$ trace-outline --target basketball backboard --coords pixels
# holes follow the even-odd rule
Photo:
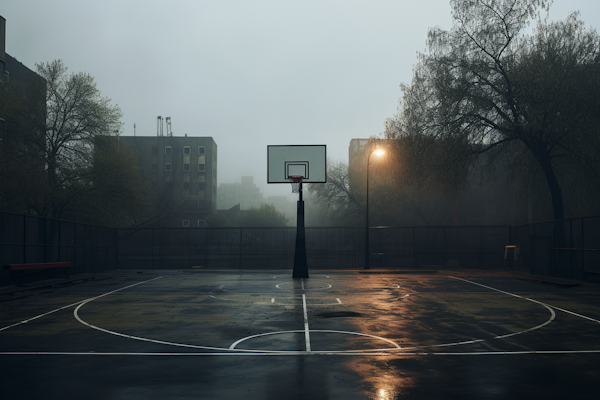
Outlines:
[[[268,183],[290,183],[290,176],[303,176],[302,183],[326,183],[326,145],[269,145],[267,151],[268,177]]]

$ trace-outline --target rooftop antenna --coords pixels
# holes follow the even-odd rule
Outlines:
[[[161,116],[157,116],[157,136],[163,136],[163,119]]]
[[[173,136],[171,125],[171,117],[166,117],[165,120],[166,120],[167,136]]]

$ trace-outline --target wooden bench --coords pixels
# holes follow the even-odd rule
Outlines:
[[[4,269],[9,271],[17,283],[17,285],[21,286],[21,282],[23,278],[33,274],[26,274],[25,271],[30,270],[62,269],[65,271],[67,278],[69,277],[68,269],[71,267],[71,262],[51,262],[49,263],[37,263],[15,264],[10,264],[4,265]],[[24,271],[22,273],[16,271]]]

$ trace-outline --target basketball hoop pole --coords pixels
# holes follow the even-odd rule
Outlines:
[[[307,263],[305,239],[304,212],[304,205],[302,193],[302,181],[300,177],[299,182],[292,182],[300,184],[299,185],[298,191],[299,197],[297,204],[297,229],[294,260],[293,271],[293,278],[309,278]]]
[[[302,183],[327,183],[327,158],[326,145],[267,145],[267,183],[292,183],[292,193],[298,193],[297,212],[297,224],[293,271],[293,278],[308,278],[305,227],[305,210],[302,192]]]

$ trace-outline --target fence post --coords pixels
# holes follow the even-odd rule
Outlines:
[[[416,269],[416,262],[417,264],[416,255],[416,247],[415,231],[415,227],[412,227],[412,251],[413,265],[413,269]]]
[[[26,216],[24,216],[22,217],[23,223],[23,236],[22,240],[23,248],[23,263],[27,263],[26,256],[26,249],[27,229]]]
[[[242,265],[243,249],[243,227],[240,227],[239,230],[239,269],[242,269]]]
[[[586,279],[585,272],[584,272],[586,268],[586,251],[582,251],[581,263],[581,267],[580,269],[583,280],[585,280]],[[585,218],[581,218],[581,248],[583,249],[587,248],[586,246],[584,234],[584,224]]]
[[[480,227],[480,245],[479,260],[479,264],[480,268],[485,268],[483,265],[483,227]]]

